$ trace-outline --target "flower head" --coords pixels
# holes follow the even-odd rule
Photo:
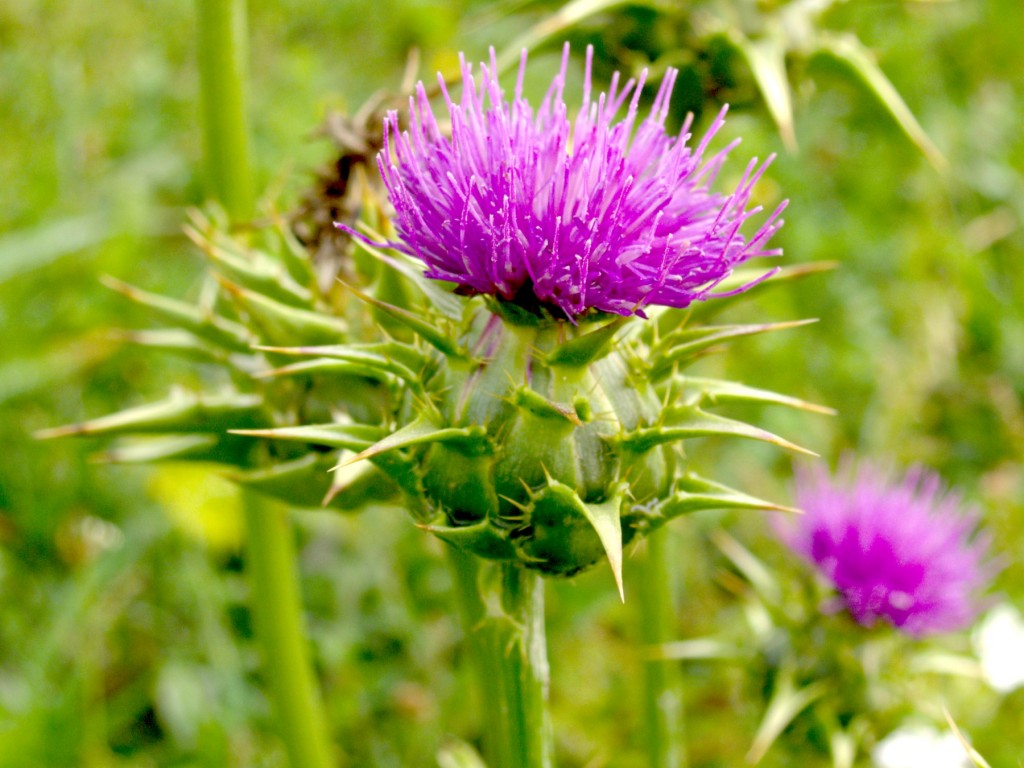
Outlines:
[[[969,623],[981,606],[977,597],[993,573],[984,562],[988,539],[976,535],[977,512],[964,508],[960,495],[945,488],[938,475],[916,466],[899,479],[868,462],[857,466],[852,459],[846,459],[832,478],[823,467],[799,470],[796,479],[796,502],[806,513],[787,527],[780,527],[779,534],[792,549],[816,566],[837,587],[854,619],[867,626],[882,618],[913,636],[958,629]]]
[[[421,82],[411,100],[408,130],[403,132],[397,112],[390,113],[385,120],[385,147],[377,160],[396,215],[395,222],[401,242],[393,245],[425,262],[428,276],[457,284],[463,293],[491,295],[555,317],[574,319],[594,310],[624,315],[641,314],[648,303],[679,307],[707,298],[737,264],[755,256],[778,255],[765,244],[780,225],[781,205],[748,240],[739,231],[746,220],[761,209],[749,206],[752,189],[767,165],[752,160],[732,194],[713,193],[710,186],[735,142],[709,158],[704,157],[710,139],[723,123],[724,109],[696,147],[689,146],[689,118],[678,136],[666,134],[665,126],[676,70],[668,70],[648,116],[638,123],[640,94],[646,74],[621,86],[616,73],[607,92],[592,98],[591,73],[592,50],[588,48],[582,103],[574,121],[563,99],[569,48],[565,46],[561,68],[536,113],[521,94],[527,57],[524,50],[512,101],[507,101],[498,81],[494,51],[478,77],[462,58],[462,98],[455,102],[439,76],[451,128],[443,131]],[[625,105],[625,117],[615,119]]]

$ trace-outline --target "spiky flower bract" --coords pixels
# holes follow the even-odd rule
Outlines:
[[[403,133],[397,112],[387,115],[384,148],[377,161],[396,214],[397,248],[424,261],[427,276],[456,283],[463,293],[490,295],[562,318],[576,319],[592,310],[623,315],[640,314],[648,304],[682,308],[707,298],[736,265],[753,257],[778,255],[765,245],[780,225],[781,204],[748,240],[739,231],[746,220],[761,209],[749,206],[752,190],[767,165],[752,159],[733,193],[712,192],[711,184],[736,142],[706,159],[707,145],[723,123],[724,110],[695,148],[689,144],[689,118],[677,137],[664,129],[676,72],[669,68],[656,96],[650,114],[640,121],[640,97],[647,71],[622,86],[617,72],[607,92],[592,98],[591,68],[592,50],[588,49],[582,102],[574,121],[563,98],[569,51],[567,44],[559,71],[536,113],[522,94],[527,55],[524,50],[512,101],[507,101],[499,84],[494,53],[477,78],[463,57],[461,101],[453,101],[442,78],[440,82],[450,120],[450,133],[443,132],[422,82],[411,99],[408,130]],[[626,104],[625,117],[615,119]]]
[[[964,504],[959,493],[945,487],[938,475],[917,465],[900,477],[868,461],[859,465],[850,457],[846,457],[833,477],[824,467],[800,468],[796,476],[796,501],[806,514],[779,531],[786,544],[810,562],[836,586],[852,616],[864,626],[883,620],[913,636],[960,629],[968,624],[982,606],[978,595],[993,574],[985,561],[987,538],[976,534],[978,513]]]

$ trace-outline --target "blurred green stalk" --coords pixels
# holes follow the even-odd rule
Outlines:
[[[264,653],[264,669],[276,715],[278,732],[284,742],[293,768],[329,768],[335,765],[320,697],[311,670],[302,617],[301,598],[292,530],[286,509],[250,491],[243,491],[246,511],[248,564],[250,572],[256,631]]]
[[[246,0],[196,0],[198,23],[198,58],[200,78],[207,192],[224,206],[233,223],[250,219],[255,211],[255,198],[250,153],[246,92],[248,47]]]
[[[553,767],[553,731],[548,706],[549,670],[547,657],[544,614],[543,579],[539,574],[510,563],[482,563],[475,557],[450,547],[449,558],[455,582],[455,592],[467,642],[478,676],[478,692],[483,710],[487,764],[492,768],[549,768]]]
[[[643,723],[645,744],[649,768],[683,768],[687,765],[682,700],[682,672],[678,662],[646,657],[643,662]],[[636,562],[632,583],[636,585],[633,590],[637,597],[637,620],[641,645],[650,651],[674,639],[675,605],[673,590],[675,570],[672,566],[669,531],[661,528],[646,539],[646,552]]]
[[[285,510],[252,493],[243,491],[248,561],[257,634],[263,653],[264,669],[277,721],[277,727],[294,768],[330,768],[334,763],[322,704],[311,667],[302,616],[300,587],[292,530]],[[247,79],[247,41],[246,4],[244,0],[197,0],[198,41],[208,193],[223,204],[232,222],[250,220],[256,208],[250,155],[245,91]]]

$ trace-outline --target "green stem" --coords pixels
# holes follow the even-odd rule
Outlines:
[[[265,673],[274,706],[279,734],[284,742],[293,768],[328,768],[334,765],[319,693],[312,673],[302,613],[300,587],[292,529],[285,509],[252,492],[244,491],[248,559],[257,633],[262,645]]]
[[[682,694],[682,672],[677,662],[664,660],[648,659],[643,662],[643,707],[645,744],[650,768],[684,768],[686,764]],[[672,585],[674,572],[670,550],[671,541],[665,529],[653,532],[646,540],[646,551],[634,566],[633,581],[635,585],[633,592],[637,599],[640,640],[645,647],[652,648],[674,639],[675,604]]]
[[[469,649],[478,675],[480,696],[484,717],[486,751],[490,768],[549,768],[553,766],[553,732],[548,707],[549,672],[544,621],[543,581],[539,574],[512,564],[482,563],[473,556],[450,548],[450,558],[459,608]]]
[[[279,732],[294,768],[328,768],[334,764],[323,707],[312,671],[303,623],[298,571],[290,523],[285,510],[252,493],[243,491],[247,532],[248,563],[252,586],[252,602],[263,661]],[[253,217],[255,200],[249,152],[249,130],[246,112],[247,32],[245,0],[197,0],[198,42],[208,193],[224,205],[233,224]]]
[[[249,147],[246,91],[248,50],[246,0],[196,0],[198,23],[198,61],[200,74],[207,192],[224,205],[233,222],[252,218],[255,202]]]

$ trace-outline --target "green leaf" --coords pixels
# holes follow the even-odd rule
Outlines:
[[[897,90],[878,65],[871,51],[855,35],[819,32],[815,41],[815,53],[830,57],[849,68],[885,107],[904,133],[925,156],[935,169],[941,173],[947,170],[948,162],[923,129]]]
[[[418,314],[382,301],[351,286],[347,286],[350,291],[361,299],[385,312],[390,316],[404,325],[425,341],[450,359],[464,360],[469,358],[468,352],[459,346],[450,333],[441,330],[425,320]]]
[[[150,463],[167,460],[190,459],[208,460],[221,439],[219,434],[192,434],[150,438],[138,438],[124,441],[98,455],[96,460],[113,463]]]
[[[394,343],[376,345],[337,345],[305,347],[271,347],[261,346],[256,349],[282,355],[311,356],[312,360],[271,371],[268,375],[279,375],[316,370],[332,370],[330,363],[343,364],[368,372],[360,375],[371,375],[377,378],[395,376],[405,381],[420,391],[425,371],[430,361],[422,354],[406,345]],[[343,365],[333,370],[344,370]]]
[[[621,600],[625,600],[622,574],[623,556],[622,532],[620,517],[622,502],[627,485],[622,483],[602,504],[590,504],[583,502],[574,493],[583,513],[598,535],[607,556]]]
[[[132,301],[145,307],[153,314],[164,321],[191,332],[201,338],[235,352],[249,352],[251,337],[249,331],[243,326],[216,315],[210,310],[195,306],[189,303],[147,292],[109,276],[103,276],[100,281],[105,285],[123,295]]]
[[[305,443],[314,446],[323,446],[333,448],[342,448],[353,451],[361,451],[373,445],[375,441],[379,440],[384,431],[382,427],[347,423],[331,423],[327,424],[294,426],[263,429],[245,429],[231,430],[232,434],[271,439]]]
[[[358,454],[341,462],[338,466],[341,467],[388,452],[403,448],[434,443],[455,443],[472,444],[476,446],[486,439],[486,429],[477,425],[465,427],[437,427],[429,417],[421,416],[412,422],[392,433]]]
[[[463,318],[467,302],[466,298],[454,294],[448,286],[452,284],[426,277],[423,273],[423,267],[419,262],[415,262],[399,253],[388,254],[364,240],[358,240],[357,245],[386,266],[408,278],[432,307],[450,320],[460,322]],[[386,238],[363,222],[359,222],[358,226],[361,232],[374,241],[383,242]]]
[[[272,258],[262,251],[245,246],[237,240],[221,235],[215,231],[205,235],[193,226],[186,226],[184,230],[189,239],[205,254],[216,270],[229,280],[263,296],[290,306],[305,309],[314,309],[314,300],[311,291],[297,283],[281,261]]]
[[[688,473],[677,480],[673,493],[649,510],[631,511],[629,524],[635,527],[642,527],[647,531],[653,530],[680,516],[694,512],[712,509],[761,510],[798,513],[799,510],[752,496],[732,488],[698,476],[692,473]]]
[[[794,719],[798,715],[812,703],[827,692],[828,687],[824,681],[818,681],[802,688],[795,687],[791,670],[784,669],[777,678],[776,687],[746,758],[748,763],[755,764],[760,761],[777,738]]]
[[[669,423],[652,427],[640,428],[624,434],[617,438],[620,444],[632,450],[642,453],[664,443],[700,437],[716,436],[745,438],[771,443],[795,452],[816,456],[816,454],[770,432],[746,423],[707,413],[693,406],[679,406],[662,413]]]
[[[265,343],[286,346],[312,345],[334,343],[345,337],[347,330],[346,322],[336,317],[287,305],[221,278],[220,284],[242,313],[248,316],[253,327]]]
[[[616,317],[599,328],[560,345],[544,358],[549,366],[584,367],[607,354],[611,348],[615,335],[630,318]]]
[[[754,588],[767,605],[780,605],[782,592],[777,581],[768,568],[738,541],[720,529],[712,532],[711,539],[722,552],[744,576]],[[799,510],[788,510],[796,512]]]
[[[505,532],[498,529],[486,519],[481,522],[466,526],[420,525],[420,528],[431,533],[440,539],[458,548],[484,558],[496,560],[515,560],[517,556],[516,550],[509,541]]]
[[[746,37],[737,29],[731,30],[730,39],[746,59],[771,115],[778,128],[784,144],[791,151],[796,151],[797,146],[795,137],[791,93],[786,67],[787,42],[781,27],[776,26],[760,37],[753,39]]]
[[[805,320],[760,324],[708,326],[700,326],[680,329],[672,332],[654,346],[651,353],[651,378],[655,381],[661,380],[675,368],[692,361],[702,352],[716,345],[724,343],[736,338],[803,326],[817,321],[813,319]]]
[[[682,377],[678,399],[684,404],[698,407],[732,402],[747,402],[779,405],[834,416],[837,411],[833,409],[767,390],[750,387],[732,381],[690,377]]]
[[[529,387],[524,386],[517,389],[514,394],[513,401],[515,405],[539,418],[550,419],[568,422],[577,426],[581,426],[582,422],[574,407],[560,404],[550,400]]]
[[[39,431],[36,438],[46,439],[76,435],[90,435],[115,436],[135,434],[217,432],[258,427],[271,423],[259,396],[236,393],[213,395],[176,390],[165,400],[114,413],[87,422]]]
[[[177,354],[195,360],[223,365],[228,363],[229,356],[223,348],[212,345],[189,331],[177,328],[119,332],[118,336],[126,341],[155,350]]]
[[[233,481],[261,493],[299,507],[316,508],[327,507],[344,511],[356,510],[371,502],[383,502],[398,492],[394,483],[372,464],[361,465],[349,473],[331,473],[331,469],[337,462],[337,455],[333,453],[311,453],[294,460],[244,472],[232,472],[226,476]]]

